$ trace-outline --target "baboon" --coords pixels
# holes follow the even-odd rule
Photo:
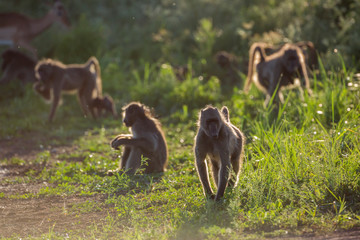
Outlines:
[[[117,116],[117,112],[115,106],[115,104],[111,96],[107,95],[103,97],[96,97],[96,98],[92,100],[92,104],[91,106],[96,112],[97,116],[102,116],[104,111],[106,112],[104,113],[111,113],[116,120]]]
[[[27,83],[32,83],[36,81],[34,69],[36,62],[34,59],[19,51],[11,49],[8,49],[3,52],[1,56],[3,60],[1,67],[3,73],[0,82],[4,84],[9,82],[15,79],[19,79],[23,85]]]
[[[134,174],[140,167],[144,167],[145,169],[144,173],[164,172],[167,165],[168,157],[167,144],[160,124],[158,120],[154,118],[150,112],[149,108],[142,104],[137,102],[132,102],[124,107],[123,108],[123,122],[127,127],[131,128],[132,135],[119,135],[111,141],[111,148],[118,149],[120,145],[124,145],[124,149],[121,162],[120,163],[120,170],[124,170],[129,174]],[[147,160],[147,164],[145,166],[141,166],[142,155]]]
[[[34,85],[34,90],[47,100],[49,100],[52,96],[52,107],[49,116],[49,122],[53,120],[56,109],[59,103],[62,92],[72,93],[77,91],[80,104],[85,115],[86,115],[90,112],[93,117],[97,118],[92,107],[91,108],[93,99],[102,95],[102,84],[100,74],[100,67],[98,61],[95,57],[90,57],[88,61],[84,64],[74,64],[66,65],[58,61],[50,59],[40,60],[35,67],[35,74],[38,81]]]
[[[237,65],[237,61],[236,56],[232,54],[225,51],[220,51],[215,54],[216,61],[219,65],[220,67],[224,68],[228,68],[232,66],[233,65]]]
[[[205,196],[209,197],[217,201],[223,197],[226,188],[228,184],[235,187],[238,181],[240,171],[242,167],[244,151],[245,138],[242,132],[230,122],[228,108],[224,105],[220,112],[216,107],[208,106],[200,111],[198,125],[198,131],[195,140],[195,145],[194,149],[195,157],[195,163]],[[213,178],[217,187],[217,192],[215,196],[210,185],[206,161],[205,160],[208,155],[208,161],[211,166]],[[231,165],[235,175],[235,180],[231,173]]]
[[[224,51],[220,51],[216,53],[214,57],[216,62],[219,67],[220,68],[216,68],[212,71],[216,71],[215,74],[219,79],[221,82],[221,88],[224,94],[233,92],[233,87],[241,83],[241,79],[238,73],[239,69],[237,58],[234,54]]]
[[[276,90],[276,95],[283,104],[284,100],[281,91],[285,88],[290,88],[298,86],[300,84],[295,84],[295,78],[301,78],[301,85],[305,87],[310,95],[311,93],[310,85],[304,59],[304,56],[300,48],[292,44],[286,44],[277,52],[268,56],[265,53],[265,45],[262,43],[255,43],[250,47],[249,58],[248,74],[244,89],[247,94],[253,80],[258,88],[266,94],[266,99],[263,105],[267,106],[270,101],[272,96]],[[301,92],[301,94],[303,89],[299,88]]]

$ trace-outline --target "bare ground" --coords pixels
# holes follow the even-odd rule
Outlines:
[[[22,196],[25,194],[37,194],[41,188],[52,185],[46,182],[16,183],[11,183],[15,178],[24,177],[29,170],[42,170],[44,166],[40,164],[31,164],[37,156],[45,148],[50,151],[52,160],[56,161],[59,154],[69,153],[74,150],[75,146],[43,146],[34,141],[32,136],[31,138],[19,138],[4,140],[0,140],[0,160],[6,159],[17,158],[24,160],[26,164],[7,164],[0,161],[0,193],[7,197],[0,197],[0,238],[16,236],[16,237],[39,236],[50,231],[57,233],[64,234],[69,231],[89,228],[89,226],[102,224],[107,216],[112,213],[110,209],[102,210],[96,209],[83,213],[76,212],[72,207],[89,201],[96,202],[100,204],[103,202],[103,197],[98,195],[89,197],[73,196],[54,196],[48,197],[20,199],[10,198],[7,196]]]

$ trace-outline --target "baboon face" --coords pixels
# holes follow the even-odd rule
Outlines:
[[[289,73],[293,73],[297,71],[300,65],[300,62],[299,57],[297,51],[293,49],[289,49],[284,52],[284,62],[286,70]]]
[[[53,8],[53,10],[55,14],[58,19],[58,21],[62,24],[67,28],[69,28],[71,26],[70,21],[69,21],[67,12],[63,5],[60,1],[55,1]]]
[[[123,120],[124,124],[128,127],[130,127],[134,124],[137,119],[145,116],[145,112],[143,107],[139,104],[135,103],[132,103],[124,108],[123,117],[124,115]]]
[[[204,130],[206,135],[212,138],[216,139],[219,137],[219,133],[220,133],[222,120],[219,112],[217,108],[209,107],[204,110],[201,110],[200,121],[200,123]]]
[[[55,66],[48,63],[43,63],[41,64],[36,66],[35,69],[35,75],[38,81],[46,87],[48,88],[52,87],[53,78],[57,75],[61,73],[61,71],[59,71],[59,68]]]
[[[41,65],[36,67],[35,71],[35,75],[38,80],[43,84],[46,85],[46,82],[48,82],[51,74],[50,73],[49,69],[51,67],[46,64],[41,64]]]

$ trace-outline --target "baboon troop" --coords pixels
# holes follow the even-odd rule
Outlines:
[[[49,122],[53,120],[56,109],[59,103],[62,92],[69,93],[77,92],[80,104],[85,115],[91,114],[95,119],[96,117],[92,104],[93,99],[102,95],[102,85],[100,73],[100,67],[98,61],[95,57],[91,57],[85,64],[74,64],[66,65],[58,61],[50,59],[40,60],[35,67],[35,74],[38,81],[34,86],[34,90],[49,101],[50,91],[52,96],[52,107],[49,116]]]
[[[139,168],[144,168],[144,173],[164,172],[166,168],[168,160],[168,153],[166,140],[159,121],[152,116],[148,107],[137,102],[133,102],[123,107],[123,123],[131,129],[132,135],[124,134],[119,135],[111,141],[111,147],[115,149],[119,149],[119,146],[124,145],[124,148],[119,170],[123,170],[128,174],[135,174]],[[142,165],[142,159],[146,161],[146,163]]]
[[[278,51],[268,56],[265,53],[265,49],[268,45],[261,43],[254,43],[251,47],[249,53],[249,59],[248,74],[244,89],[246,93],[250,90],[251,83],[254,82],[258,88],[266,94],[266,99],[263,105],[268,105],[274,93],[276,97],[278,97],[281,102],[284,102],[283,96],[281,92],[284,88],[296,87],[295,79],[300,78],[302,87],[305,87],[309,94],[311,94],[310,83],[308,77],[307,69],[305,65],[305,58],[301,49],[297,46],[293,44],[286,44]],[[302,92],[301,88],[298,89]]]
[[[15,49],[8,49],[1,54],[2,59],[0,84],[9,82],[18,78],[24,86],[27,82],[33,84],[33,90],[44,99],[52,103],[48,121],[52,122],[63,93],[77,94],[83,114],[87,116],[91,115],[94,119],[110,114],[116,119],[118,118],[114,100],[108,95],[103,95],[101,73],[99,62],[95,57],[90,57],[86,63],[80,64],[66,64],[53,59],[44,59],[39,61]],[[196,169],[205,196],[216,201],[221,200],[224,196],[227,186],[236,187],[242,167],[244,156],[245,136],[239,129],[231,123],[228,108],[224,105],[221,110],[208,104],[199,112],[193,148]],[[252,44],[249,51],[249,63],[243,63],[248,70],[243,92],[248,93],[253,82],[266,95],[264,106],[268,106],[274,95],[276,103],[285,101],[281,91],[286,88],[298,87],[302,95],[304,87],[308,94],[312,94],[309,81],[308,72],[312,73],[318,64],[318,56],[313,43],[309,41],[295,42],[276,46],[260,42]],[[166,139],[160,123],[153,115],[148,107],[139,102],[131,102],[122,108],[123,112],[123,123],[130,129],[130,134],[121,134],[115,137],[110,143],[111,148],[118,150],[122,146],[122,154],[118,169],[107,173],[122,172],[131,175],[138,173],[160,173],[166,171],[168,163],[168,149]],[[18,48],[23,47],[37,56],[37,50],[30,45],[31,40],[45,30],[56,21],[69,28],[70,24],[65,8],[59,0],[54,0],[53,6],[43,18],[35,19],[16,13],[0,13],[0,44],[9,44]],[[234,92],[234,87],[238,84],[242,85],[242,77],[239,71],[239,62],[237,56],[225,51],[219,51],[213,56],[212,65],[206,66],[208,70],[207,74],[217,76],[221,83],[221,89],[223,94]],[[179,81],[183,81],[194,74],[193,70],[184,65],[172,66],[173,73]],[[212,188],[209,176],[210,172],[217,190],[215,194]]]
[[[203,189],[204,195],[217,201],[223,197],[225,190],[228,184],[235,187],[238,181],[239,175],[243,161],[245,138],[242,132],[230,122],[228,109],[225,105],[220,112],[216,107],[208,106],[200,111],[198,125],[198,131],[195,140],[194,150],[196,167]],[[215,184],[217,188],[217,193],[214,194],[209,181],[207,162],[209,163]],[[233,168],[234,176],[230,175]]]
[[[32,83],[36,81],[34,69],[36,62],[34,59],[19,51],[11,49],[7,49],[1,54],[2,59],[2,63],[1,68],[3,74],[0,80],[0,83],[4,84],[16,79],[20,80],[22,84]]]

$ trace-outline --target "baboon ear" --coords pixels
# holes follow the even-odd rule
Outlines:
[[[229,123],[229,112],[227,107],[225,106],[224,105],[221,109],[221,111],[224,116],[227,122],[228,121]]]

